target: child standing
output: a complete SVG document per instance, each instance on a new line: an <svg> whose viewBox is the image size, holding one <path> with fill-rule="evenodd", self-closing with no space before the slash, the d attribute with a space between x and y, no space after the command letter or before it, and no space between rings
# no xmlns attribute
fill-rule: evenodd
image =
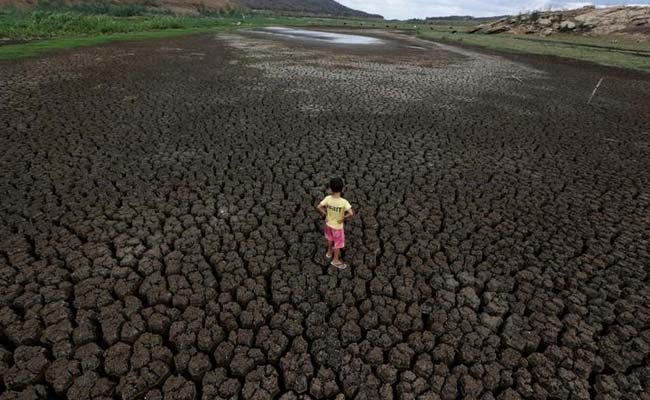
<svg viewBox="0 0 650 400"><path fill-rule="evenodd" d="M332 194L324 198L316 208L326 219L325 229L324 231L327 242L327 251L326 256L328 259L332 258L331 265L339 269L344 269L348 266L340 260L340 250L345 247L344 222L353 217L354 213L349 202L341 196L343 190L344 184L342 179L337 177L330 180L329 186Z"/></svg>

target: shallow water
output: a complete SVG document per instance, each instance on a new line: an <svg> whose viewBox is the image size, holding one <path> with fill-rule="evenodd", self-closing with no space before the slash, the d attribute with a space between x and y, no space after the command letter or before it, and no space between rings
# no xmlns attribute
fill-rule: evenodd
<svg viewBox="0 0 650 400"><path fill-rule="evenodd" d="M299 39L323 41L338 44L370 45L383 44L384 42L377 38L366 36L329 32L310 30L305 30L280 27L269 27L261 30L261 31L277 35Z"/></svg>

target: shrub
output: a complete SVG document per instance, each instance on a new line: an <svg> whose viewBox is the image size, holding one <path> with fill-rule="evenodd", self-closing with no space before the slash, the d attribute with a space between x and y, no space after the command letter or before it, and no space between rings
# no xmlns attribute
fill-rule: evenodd
<svg viewBox="0 0 650 400"><path fill-rule="evenodd" d="M96 3L87 3L77 4L64 8L55 8L58 10L65 10L87 15L109 15L119 17L129 17L142 15L146 13L147 9L144 5L136 4L127 4L121 5L98 2ZM51 7L43 7L40 9L52 10L56 10Z"/></svg>

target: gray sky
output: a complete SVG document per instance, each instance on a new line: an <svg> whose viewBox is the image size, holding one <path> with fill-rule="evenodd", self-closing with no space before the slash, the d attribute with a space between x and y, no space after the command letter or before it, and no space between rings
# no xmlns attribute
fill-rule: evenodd
<svg viewBox="0 0 650 400"><path fill-rule="evenodd" d="M548 8L575 8L594 3L594 1L568 0L570 1L555 0L550 1L546 0L337 0L342 4L352 8L372 13L380 14L389 19L395 18L399 19L420 18L431 16L460 15L487 16L510 14L534 10L540 10ZM623 4L637 4L650 5L650 0L634 0L630 1L616 0L600 0L595 2L596 6Z"/></svg>

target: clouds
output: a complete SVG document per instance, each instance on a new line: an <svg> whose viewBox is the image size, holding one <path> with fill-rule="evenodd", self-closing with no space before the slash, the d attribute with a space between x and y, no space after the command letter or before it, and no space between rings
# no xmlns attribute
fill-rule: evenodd
<svg viewBox="0 0 650 400"><path fill-rule="evenodd" d="M387 18L407 19L412 18L422 18L432 16L459 15L488 16L509 14L551 8L555 9L564 8L575 8L594 3L593 1L533 0L337 0L342 4L352 8L372 13L380 14ZM605 5L626 4L631 2L622 0L600 0L594 2L599 6ZM633 0L634 3L650 5L650 0Z"/></svg>

